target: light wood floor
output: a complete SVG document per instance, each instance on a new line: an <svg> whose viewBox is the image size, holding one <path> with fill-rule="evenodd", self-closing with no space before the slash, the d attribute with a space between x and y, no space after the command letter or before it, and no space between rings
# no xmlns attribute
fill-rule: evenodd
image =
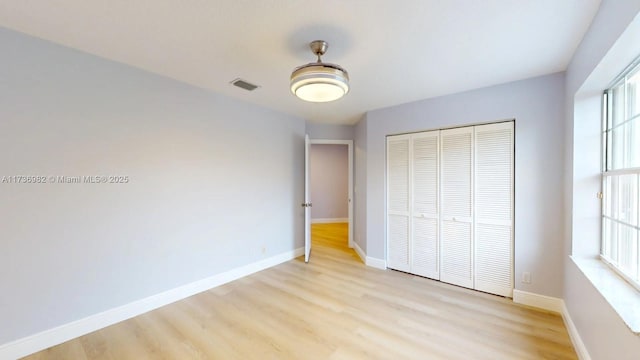
<svg viewBox="0 0 640 360"><path fill-rule="evenodd" d="M347 224L314 224L313 229L313 245L311 261L307 265L299 258L76 339L33 355L26 359L273 359L577 359L560 316L515 305L510 300L453 286L391 270L383 271L364 266L355 253L346 246Z"/></svg>

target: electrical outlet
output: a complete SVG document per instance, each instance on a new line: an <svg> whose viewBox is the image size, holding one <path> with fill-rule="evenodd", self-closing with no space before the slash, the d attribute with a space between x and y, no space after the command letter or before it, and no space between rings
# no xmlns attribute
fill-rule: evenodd
<svg viewBox="0 0 640 360"><path fill-rule="evenodd" d="M530 272L523 272L522 275L522 283L529 284L531 283L531 276Z"/></svg>

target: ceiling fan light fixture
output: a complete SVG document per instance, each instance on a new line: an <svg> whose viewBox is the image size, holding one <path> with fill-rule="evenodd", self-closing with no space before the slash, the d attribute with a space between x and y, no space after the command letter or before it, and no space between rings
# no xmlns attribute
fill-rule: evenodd
<svg viewBox="0 0 640 360"><path fill-rule="evenodd" d="M313 102L327 102L337 100L349 92L349 79L347 71L338 65L326 63L322 63L321 57L326 51L328 45L325 41L319 40L311 42L310 47L314 54L318 56L317 62L304 65L295 69L291 75L290 83L292 93L302 100Z"/></svg>

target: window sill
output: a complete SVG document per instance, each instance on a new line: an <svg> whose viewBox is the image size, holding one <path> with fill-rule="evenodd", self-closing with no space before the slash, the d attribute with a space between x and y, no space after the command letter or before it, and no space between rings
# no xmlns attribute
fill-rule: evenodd
<svg viewBox="0 0 640 360"><path fill-rule="evenodd" d="M598 259L593 259L579 258L571 256L571 258L576 265L618 314L633 333L640 336L640 292L619 276L604 263Z"/></svg>

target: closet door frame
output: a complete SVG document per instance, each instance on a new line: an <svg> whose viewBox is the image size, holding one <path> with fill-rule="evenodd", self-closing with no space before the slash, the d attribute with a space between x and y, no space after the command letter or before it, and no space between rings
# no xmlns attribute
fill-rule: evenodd
<svg viewBox="0 0 640 360"><path fill-rule="evenodd" d="M423 131L404 135L390 135L386 136L385 201L385 232L387 267L398 270L473 289L508 297L512 297L515 286L515 143L516 139L515 130L515 119L502 121ZM496 129L510 127L513 149L511 161L511 184L510 188L511 204L511 221L504 226L510 226L510 248L511 260L509 264L511 284L509 289L503 287L494 288L488 287L484 284L478 287L476 283L476 263L477 253L476 244L478 219L476 217L476 167L476 128L488 126L495 127ZM442 237L443 221L456 221L462 218L457 216L445 216L442 199L443 179L443 135L471 131L471 182L470 186L471 216L462 220L470 220L471 270L471 280L453 282L442 276ZM439 273L437 278L415 272L413 261L414 237L414 217L416 216L414 206L415 197L414 190L414 149L413 140L421 134L437 132L438 142L437 167L438 177L437 194L438 222L437 220L438 268ZM389 247L390 243L389 230L389 214L389 196L388 172L389 164L389 141L394 139L408 139L407 159L408 163L408 206L406 215L408 219L408 237L407 241L408 263L402 268L390 266Z"/></svg>

